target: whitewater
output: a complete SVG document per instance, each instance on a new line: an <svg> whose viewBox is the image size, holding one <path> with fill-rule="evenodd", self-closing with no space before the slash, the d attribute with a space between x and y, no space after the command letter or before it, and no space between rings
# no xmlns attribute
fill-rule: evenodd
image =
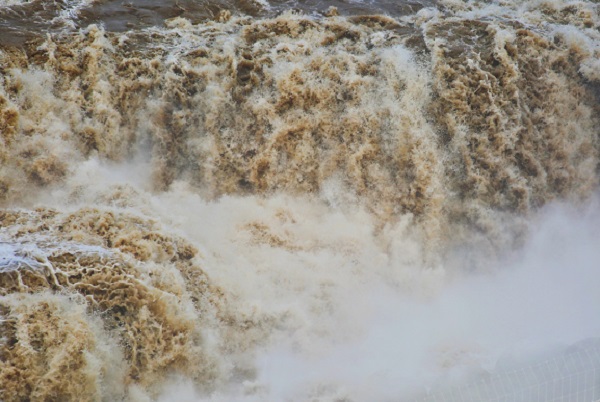
<svg viewBox="0 0 600 402"><path fill-rule="evenodd" d="M0 2L0 400L5 401L488 401L597 401L600 397L600 5L593 1L532 0L460 1L201 1L12 0Z"/></svg>

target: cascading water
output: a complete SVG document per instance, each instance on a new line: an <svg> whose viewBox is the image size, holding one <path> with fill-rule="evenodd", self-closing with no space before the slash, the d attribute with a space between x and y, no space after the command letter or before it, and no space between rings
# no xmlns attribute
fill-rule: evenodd
<svg viewBox="0 0 600 402"><path fill-rule="evenodd" d="M443 389L520 360L536 360L561 347L600 336L598 176L600 120L600 6L592 1L268 1L57 1L3 1L0 11L0 399L6 401L45 400L312 400L325 401L411 400L430 388Z"/></svg>

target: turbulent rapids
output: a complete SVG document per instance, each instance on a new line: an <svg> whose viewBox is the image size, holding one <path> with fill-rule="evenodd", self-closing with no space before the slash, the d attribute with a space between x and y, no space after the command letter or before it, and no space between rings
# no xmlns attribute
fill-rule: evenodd
<svg viewBox="0 0 600 402"><path fill-rule="evenodd" d="M597 192L600 167L600 5L590 1L466 2L452 1L344 6L320 1L319 12L310 13L310 5L255 1L207 4L164 2L162 17L146 17L134 4L130 23L93 13L126 12L108 2L35 1L0 4L0 105L0 399L7 401L156 400L174 388L191 387L194 398L269 400L373 400L375 394L343 388L344 380L317 378L279 393L277 380L267 379L261 357L286 342L298 353L315 358L334 345L360 339L378 306L361 307L384 287L396 297L429 301L457 278L495 271L498 261L527 243L536 214L552 201L582 206ZM433 344L436 370L449 369L483 353L477 346ZM421 385L407 379L395 383L397 398ZM197 13L187 17L185 7Z"/></svg>

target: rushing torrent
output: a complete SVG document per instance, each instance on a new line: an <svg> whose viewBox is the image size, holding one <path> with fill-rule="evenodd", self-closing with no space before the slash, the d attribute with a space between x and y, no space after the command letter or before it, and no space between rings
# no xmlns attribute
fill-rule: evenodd
<svg viewBox="0 0 600 402"><path fill-rule="evenodd" d="M526 246L545 206L556 202L584 207L598 190L600 115L600 6L593 1L397 2L271 2L264 1L167 2L154 8L136 0L127 6L108 1L37 1L8 1L0 5L0 127L0 399L5 400L151 401L182 389L195 398L266 400L400 400L428 381L390 378L396 388L390 394L352 388L345 379L327 380L316 374L283 390L286 380L268 377L264 357L281 347L315 360L327 350L359 340L389 296L402 309L432 301L458 278L495 274L514 251ZM450 368L486 351L456 344L443 347L436 367ZM349 363L329 355L328 367ZM370 375L367 366L359 377L367 383Z"/></svg>

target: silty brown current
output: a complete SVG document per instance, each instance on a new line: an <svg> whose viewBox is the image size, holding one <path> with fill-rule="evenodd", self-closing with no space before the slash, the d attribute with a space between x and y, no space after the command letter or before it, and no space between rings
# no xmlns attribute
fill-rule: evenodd
<svg viewBox="0 0 600 402"><path fill-rule="evenodd" d="M181 192L209 203L236 197L279 205L278 197L292 197L329 208L357 208L366 212L374 241L385 251L394 241L392 228L409 226L420 250L414 260L419 269L436 269L464 246L475 251L461 269L479 269L478 262L521 244L527 233L529 216L552 200L583 201L597 190L600 62L598 5L592 2L483 3L446 1L438 3L279 2L162 2L138 1L42 2L33 0L0 7L0 168L1 238L4 256L0 263L1 397L5 400L135 400L136 395L158 395L163 380L174 373L191 379L204 393L219 389L234 378L253 378L254 369L247 358L290 314L243 310L243 297L206 273L199 242L183 238L178 218L161 218L154 199ZM298 256L311 250L329 249L351 257L352 241L302 240L302 234L293 235L300 213L277 207L267 222L240 220L238 227L248 249L270 247ZM96 163L103 166L142 165L144 184L122 183L109 178L87 181L80 175Z"/></svg>

